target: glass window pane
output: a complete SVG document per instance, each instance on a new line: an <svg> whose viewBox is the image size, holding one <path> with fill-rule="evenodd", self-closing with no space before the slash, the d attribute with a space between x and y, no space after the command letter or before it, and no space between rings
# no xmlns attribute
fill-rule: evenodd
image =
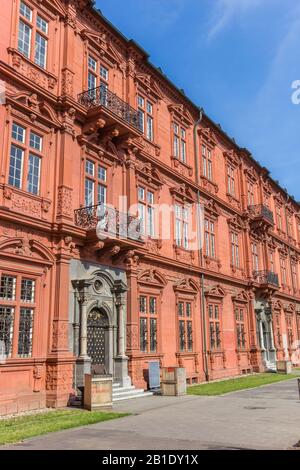
<svg viewBox="0 0 300 470"><path fill-rule="evenodd" d="M13 145L11 147L10 159L9 176L9 184L15 187L20 189L22 185L22 176L23 158L24 154L23 150Z"/></svg>
<svg viewBox="0 0 300 470"><path fill-rule="evenodd" d="M18 45L18 49L22 54L28 58L29 58L30 54L31 35L32 31L30 27L22 21L20 21L19 24Z"/></svg>
<svg viewBox="0 0 300 470"><path fill-rule="evenodd" d="M147 298L144 296L140 296L139 303L140 313L146 314L147 312Z"/></svg>
<svg viewBox="0 0 300 470"><path fill-rule="evenodd" d="M18 349L18 355L22 357L27 357L31 356L32 348L32 338L33 316L33 310L31 309L21 308L20 313L19 326Z"/></svg>
<svg viewBox="0 0 300 470"><path fill-rule="evenodd" d="M30 154L29 153L28 168L27 187L27 191L37 195L39 192L40 175L40 171L41 159L37 156Z"/></svg>
<svg viewBox="0 0 300 470"><path fill-rule="evenodd" d="M35 44L35 63L44 69L46 66L47 44L47 40L42 36L38 33L36 33Z"/></svg>
<svg viewBox="0 0 300 470"><path fill-rule="evenodd" d="M12 349L13 331L14 313L14 309L9 307L0 306L0 355L3 356L10 357Z"/></svg>
<svg viewBox="0 0 300 470"><path fill-rule="evenodd" d="M90 56L88 58L88 67L94 71L96 72L97 70L97 61Z"/></svg>
<svg viewBox="0 0 300 470"><path fill-rule="evenodd" d="M97 86L97 80L96 76L93 73L89 72L88 75L88 90L92 90L96 88Z"/></svg>
<svg viewBox="0 0 300 470"><path fill-rule="evenodd" d="M42 18L38 15L37 16L37 28L38 28L43 32L46 34L48 33L48 22Z"/></svg>
<svg viewBox="0 0 300 470"><path fill-rule="evenodd" d="M4 275L1 276L0 293L0 298L3 300L15 300L16 288L16 278L12 276Z"/></svg>
<svg viewBox="0 0 300 470"><path fill-rule="evenodd" d="M157 305L156 298L154 297L150 297L149 302L149 310L150 314L156 314L157 312Z"/></svg>
<svg viewBox="0 0 300 470"><path fill-rule="evenodd" d="M138 96L138 106L142 108L144 108L144 98L140 96Z"/></svg>
<svg viewBox="0 0 300 470"><path fill-rule="evenodd" d="M107 81L108 81L109 76L109 72L108 69L101 65L100 68L100 74L101 78L102 78Z"/></svg>
<svg viewBox="0 0 300 470"><path fill-rule="evenodd" d="M30 21L32 21L32 11L25 3L21 1L20 6L20 14L25 18Z"/></svg>
<svg viewBox="0 0 300 470"><path fill-rule="evenodd" d="M98 179L105 182L106 180L106 169L103 167L99 166L98 169Z"/></svg>
<svg viewBox="0 0 300 470"><path fill-rule="evenodd" d="M41 152L42 150L42 137L41 137L33 132L30 132L30 147L31 147Z"/></svg>
<svg viewBox="0 0 300 470"><path fill-rule="evenodd" d="M22 302L25 302L34 303L35 299L35 281L31 279L22 279L21 286L21 298Z"/></svg>
<svg viewBox="0 0 300 470"><path fill-rule="evenodd" d="M22 143L26 143L25 142L26 129L19 125L15 123L13 123L12 130L12 138Z"/></svg>
<svg viewBox="0 0 300 470"><path fill-rule="evenodd" d="M144 201L145 199L145 189L143 187L139 187L138 190L138 196L139 200L140 200Z"/></svg>
<svg viewBox="0 0 300 470"><path fill-rule="evenodd" d="M86 206L90 206L94 205L94 182L91 180L87 178L86 177L85 184L85 204Z"/></svg>
<svg viewBox="0 0 300 470"><path fill-rule="evenodd" d="M150 321L150 352L156 352L157 348L157 321L155 318L151 318Z"/></svg>
<svg viewBox="0 0 300 470"><path fill-rule="evenodd" d="M140 318L140 350L143 352L147 352L148 337L147 336L147 319L145 318Z"/></svg>
<svg viewBox="0 0 300 470"><path fill-rule="evenodd" d="M106 187L100 184L98 184L98 203L101 204L106 204Z"/></svg>
<svg viewBox="0 0 300 470"><path fill-rule="evenodd" d="M94 176L95 166L95 165L92 161L88 160L86 160L86 173L92 176Z"/></svg>

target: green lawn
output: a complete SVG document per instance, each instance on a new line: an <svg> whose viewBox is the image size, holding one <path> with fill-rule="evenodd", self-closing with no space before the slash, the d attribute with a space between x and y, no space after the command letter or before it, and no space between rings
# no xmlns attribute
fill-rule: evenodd
<svg viewBox="0 0 300 470"><path fill-rule="evenodd" d="M269 384L286 380L293 378L295 377L291 374L264 373L253 375L215 382L196 385L188 387L188 394L193 395L205 395L211 396L220 395L226 393L250 388L254 388L263 385Z"/></svg>
<svg viewBox="0 0 300 470"><path fill-rule="evenodd" d="M18 442L31 437L71 428L92 424L125 416L128 414L121 413L105 412L90 412L82 410L57 410L47 412L7 419L0 420L0 445Z"/></svg>

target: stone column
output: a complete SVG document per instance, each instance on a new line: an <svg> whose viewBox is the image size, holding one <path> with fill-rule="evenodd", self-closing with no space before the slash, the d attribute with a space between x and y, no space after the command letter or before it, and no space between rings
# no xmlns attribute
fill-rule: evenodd
<svg viewBox="0 0 300 470"><path fill-rule="evenodd" d="M126 300L125 296L128 289L123 281L116 281L112 291L115 295L117 312L118 323L117 336L117 355L114 360L115 364L114 378L121 386L125 387L131 385L131 380L128 374L128 358L125 353L126 351Z"/></svg>

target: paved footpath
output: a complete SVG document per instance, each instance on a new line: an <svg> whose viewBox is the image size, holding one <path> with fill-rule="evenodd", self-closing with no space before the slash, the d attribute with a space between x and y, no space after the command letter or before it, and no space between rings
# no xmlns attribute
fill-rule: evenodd
<svg viewBox="0 0 300 470"><path fill-rule="evenodd" d="M113 407L115 411L132 412L132 416L97 424L51 434L28 440L13 446L5 446L1 449L26 449L30 450L47 449L86 449L101 450L166 449L288 449L300 440L300 404L296 378L288 381L216 397L199 397L195 396L175 397L152 397L128 400Z"/></svg>

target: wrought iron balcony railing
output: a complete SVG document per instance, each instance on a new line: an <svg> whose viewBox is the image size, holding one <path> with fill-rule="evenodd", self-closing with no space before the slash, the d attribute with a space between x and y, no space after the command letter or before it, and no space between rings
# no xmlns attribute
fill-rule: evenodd
<svg viewBox="0 0 300 470"><path fill-rule="evenodd" d="M89 230L95 229L97 231L97 235L101 238L108 238L129 239L143 242L143 233L141 221L136 217L120 212L113 207L101 203L101 204L85 207L75 210L75 224L79 227Z"/></svg>
<svg viewBox="0 0 300 470"><path fill-rule="evenodd" d="M78 102L86 108L89 109L100 106L103 106L122 119L128 124L134 127L142 132L142 123L138 113L135 109L125 102L114 93L109 90L103 86L99 86L99 87L86 91L78 95Z"/></svg>
<svg viewBox="0 0 300 470"><path fill-rule="evenodd" d="M258 218L262 218L268 221L269 223L274 224L274 216L272 211L267 207L261 204L259 205L255 205L249 206L249 210L252 217Z"/></svg>
<svg viewBox="0 0 300 470"><path fill-rule="evenodd" d="M256 271L253 273L255 281L262 285L272 285L276 287L279 287L279 279L278 274L275 273L270 271Z"/></svg>

